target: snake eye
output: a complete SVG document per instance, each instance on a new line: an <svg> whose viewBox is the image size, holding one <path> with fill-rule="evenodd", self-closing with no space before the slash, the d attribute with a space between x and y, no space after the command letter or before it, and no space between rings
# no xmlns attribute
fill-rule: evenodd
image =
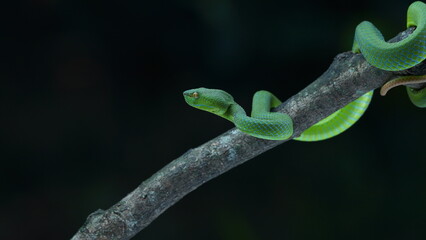
<svg viewBox="0 0 426 240"><path fill-rule="evenodd" d="M199 96L198 92L193 92L191 95L191 97L198 98Z"/></svg>

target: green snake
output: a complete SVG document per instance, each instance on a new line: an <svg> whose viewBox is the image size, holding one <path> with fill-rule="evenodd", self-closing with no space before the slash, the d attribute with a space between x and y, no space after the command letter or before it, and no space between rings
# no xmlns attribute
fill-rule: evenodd
<svg viewBox="0 0 426 240"><path fill-rule="evenodd" d="M232 96L225 91L217 89L199 88L188 90L183 93L185 100L190 106L218 115L234 123L237 128L243 132L255 137L271 140L284 140L290 138L293 134L293 122L289 115L277 112L271 112L271 108L274 108L281 104L280 100L270 92L262 90L255 93L253 97L251 115L247 116L243 108L235 102ZM356 53L361 53L369 64L382 70L393 71L405 70L414 66L426 59L426 4L418 0L410 5L407 12L407 27L415 27L414 32L404 39L395 43L387 43L378 29L372 23L365 21L359 24L356 29L352 51ZM371 100L374 91L370 91L307 129L300 136L293 139L301 141L317 141L326 139L336 136L350 127L363 115ZM384 95L390 89L396 86L405 85L410 99L415 106L426 108L426 86L422 89L416 89L406 86L412 84L421 84L426 83L426 75L424 76L405 76L396 78L386 83L382 88L381 94Z"/></svg>

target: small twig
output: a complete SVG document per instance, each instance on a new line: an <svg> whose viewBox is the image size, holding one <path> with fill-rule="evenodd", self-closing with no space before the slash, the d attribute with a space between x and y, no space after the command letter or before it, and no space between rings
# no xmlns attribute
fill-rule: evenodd
<svg viewBox="0 0 426 240"><path fill-rule="evenodd" d="M211 179L245 162L270 149L286 141L271 141L259 139L247 135L234 128L194 149L190 150L164 167L144 182L120 201L106 211L99 210L89 216L86 222L71 240L116 239L129 239L147 226L163 212L189 193ZM290 115L294 122L294 137L299 135L310 126L369 91L380 87L398 74L404 74L415 75L426 74L426 67L423 63L407 71L395 73L380 70L369 65L360 54L346 52L336 56L333 62L327 71L315 81L303 90L283 103L276 110ZM399 41L409 35L413 31L411 27L390 41Z"/></svg>

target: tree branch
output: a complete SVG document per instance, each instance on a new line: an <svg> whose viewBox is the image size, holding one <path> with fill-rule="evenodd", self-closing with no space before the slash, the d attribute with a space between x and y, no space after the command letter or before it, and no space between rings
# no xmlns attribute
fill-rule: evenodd
<svg viewBox="0 0 426 240"><path fill-rule="evenodd" d="M116 239L129 239L147 226L163 212L189 193L211 179L253 158L262 153L287 141L272 141L255 138L247 135L234 128L198 147L190 150L164 167L148 179L143 182L132 192L106 211L99 210L89 216L86 222L74 236L71 240ZM299 135L310 126L369 91L378 88L398 74L404 74L415 75L426 74L426 64L422 63L415 67L403 72L389 72L378 69L368 64L360 54L347 52L337 55L328 70L314 82L279 106L276 110L290 115L294 122L294 137ZM409 28L390 41L394 42L399 41L409 35L415 29Z"/></svg>

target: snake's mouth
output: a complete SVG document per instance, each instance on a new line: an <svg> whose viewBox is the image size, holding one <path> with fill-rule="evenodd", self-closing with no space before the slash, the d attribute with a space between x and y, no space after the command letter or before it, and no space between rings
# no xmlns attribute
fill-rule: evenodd
<svg viewBox="0 0 426 240"><path fill-rule="evenodd" d="M196 96L195 98L194 94L195 91L191 90L186 90L188 91L183 92L183 97L184 95L185 102L191 106L195 107L197 106L193 106L196 104L197 100L198 100L198 94L196 94L195 95L197 95L197 98Z"/></svg>
<svg viewBox="0 0 426 240"><path fill-rule="evenodd" d="M199 97L199 93L196 91L190 90L186 90L188 91L183 92L183 95L187 97L193 98L197 98Z"/></svg>

